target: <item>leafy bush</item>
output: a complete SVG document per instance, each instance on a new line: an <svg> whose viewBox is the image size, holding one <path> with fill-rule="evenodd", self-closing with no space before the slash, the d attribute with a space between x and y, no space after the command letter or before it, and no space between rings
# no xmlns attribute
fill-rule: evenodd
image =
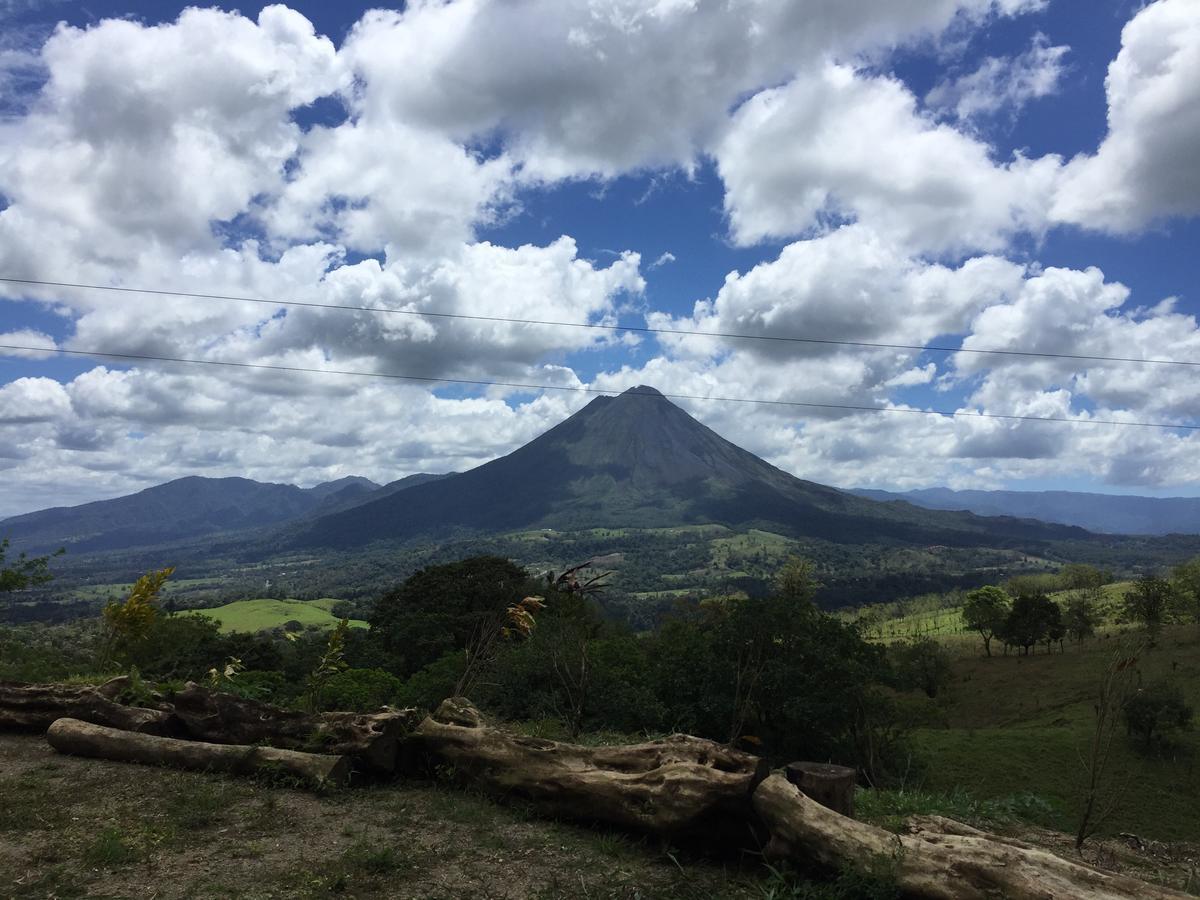
<svg viewBox="0 0 1200 900"><path fill-rule="evenodd" d="M1167 681L1157 681L1138 691L1126 703L1123 711L1128 733L1139 736L1147 748L1157 739L1165 741L1170 733L1190 729L1194 711L1192 707L1187 703L1182 690L1177 684Z"/></svg>
<svg viewBox="0 0 1200 900"><path fill-rule="evenodd" d="M952 666L949 653L938 641L929 636L893 645L889 650L899 686L903 689L919 689L932 699L949 683L952 675Z"/></svg>
<svg viewBox="0 0 1200 900"><path fill-rule="evenodd" d="M15 627L0 627L0 680L32 682L58 681L94 672L100 634L96 621L51 626L27 625Z"/></svg>
<svg viewBox="0 0 1200 900"><path fill-rule="evenodd" d="M398 706L430 710L434 710L441 701L452 695L455 686L462 673L465 662L464 654L460 651L450 651L432 663L422 668L405 682L397 693L396 702Z"/></svg>
<svg viewBox="0 0 1200 900"><path fill-rule="evenodd" d="M299 696L299 686L289 681L282 671L249 670L239 673L236 677L229 680L223 685L222 690L252 700L283 706L293 703Z"/></svg>
<svg viewBox="0 0 1200 900"><path fill-rule="evenodd" d="M394 704L403 687L403 681L380 669L370 669L350 668L333 675L325 685L322 698L322 708L328 710L372 712L385 705Z"/></svg>

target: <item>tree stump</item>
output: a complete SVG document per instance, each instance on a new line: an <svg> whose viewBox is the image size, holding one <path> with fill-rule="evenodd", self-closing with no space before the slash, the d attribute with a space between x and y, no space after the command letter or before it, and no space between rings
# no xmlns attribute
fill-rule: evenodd
<svg viewBox="0 0 1200 900"><path fill-rule="evenodd" d="M851 768L837 765L808 762L794 762L785 767L785 773L788 781L795 785L807 796L824 806L844 816L854 817L854 795L856 787L856 771Z"/></svg>
<svg viewBox="0 0 1200 900"><path fill-rule="evenodd" d="M54 749L63 753L119 761L168 766L190 770L220 772L241 775L283 775L297 779L307 785L317 787L346 785L352 769L346 757L308 753L268 747L205 743L129 732L68 718L55 720L46 733L47 740Z"/></svg>

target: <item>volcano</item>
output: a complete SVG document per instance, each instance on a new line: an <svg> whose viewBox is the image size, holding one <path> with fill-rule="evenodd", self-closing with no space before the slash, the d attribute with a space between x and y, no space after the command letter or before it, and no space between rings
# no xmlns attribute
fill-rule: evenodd
<svg viewBox="0 0 1200 900"><path fill-rule="evenodd" d="M322 515L291 528L287 541L293 547L353 548L375 542L539 529L648 528L717 523L735 528L761 527L788 535L848 543L873 542L991 546L1086 537L1082 529L1009 518L984 518L969 513L922 509L907 503L874 501L790 475L718 435L653 388L639 385L616 397L602 396L537 438L505 456L468 471L362 503L349 510Z"/></svg>

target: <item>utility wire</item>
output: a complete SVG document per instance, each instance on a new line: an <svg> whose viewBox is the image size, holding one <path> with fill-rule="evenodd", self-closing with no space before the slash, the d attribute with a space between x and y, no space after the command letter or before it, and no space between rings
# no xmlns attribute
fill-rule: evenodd
<svg viewBox="0 0 1200 900"><path fill-rule="evenodd" d="M691 336L743 340L927 352L959 353L1102 362L1200 367L1200 361L1153 358L1138 358L1002 349L987 349L830 339L796 336L707 331L639 326L573 322L429 311L392 309L388 307L325 303L155 289L24 279L0 276L0 282L45 287L67 288L252 303L292 307L370 312L414 317L575 328L662 335Z"/></svg>
<svg viewBox="0 0 1200 900"><path fill-rule="evenodd" d="M582 386L570 386L487 380L460 379L397 373L375 372L186 358L154 355L66 349L0 343L0 350L8 350L142 361L150 361L285 372L375 378L470 386L501 387L534 391L556 391L611 396L620 392ZM866 412L903 413L959 418L975 418L1077 424L1086 424L1200 431L1200 425L1093 419L1079 419L976 412L916 409L878 406L825 403L666 393L655 392L632 393L632 396L662 396L668 399L733 403L745 403L785 407Z"/></svg>

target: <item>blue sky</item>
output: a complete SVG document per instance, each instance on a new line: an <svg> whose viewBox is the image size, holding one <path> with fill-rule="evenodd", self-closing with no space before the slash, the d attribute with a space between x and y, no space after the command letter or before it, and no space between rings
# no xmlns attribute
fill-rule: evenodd
<svg viewBox="0 0 1200 900"><path fill-rule="evenodd" d="M171 3L36 3L0 4L0 276L447 312L891 343L1199 360L1200 191L1200 5L1194 0L1094 4L1075 0L932 0L926 4L862 3L849 10L818 3L746 0L721 5L665 0L458 0L382 10L330 2L185 8ZM602 332L482 324L0 285L0 332L8 345L619 389L645 382L671 394L1184 425L1200 421L1192 368L695 340L616 339ZM581 406L586 394L464 389L61 356L35 350L0 351L0 514L112 496L180 475L236 475L306 484L354 473L385 481L418 471L460 470L510 450ZM800 476L842 486L1064 488L1166 495L1200 495L1196 431L793 409L690 400L682 405L723 434Z"/></svg>

